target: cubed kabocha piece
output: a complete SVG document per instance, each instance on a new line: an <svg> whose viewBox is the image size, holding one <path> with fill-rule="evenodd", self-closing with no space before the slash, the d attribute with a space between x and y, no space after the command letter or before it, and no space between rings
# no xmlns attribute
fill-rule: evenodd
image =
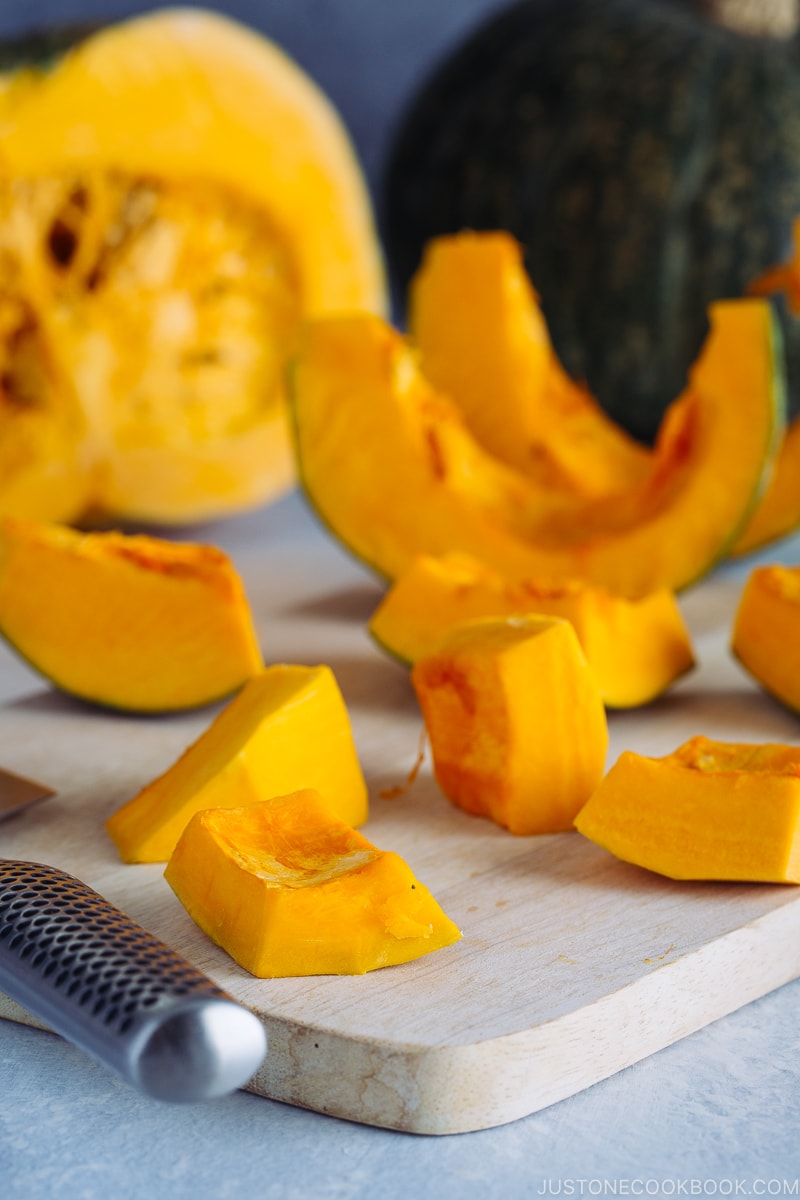
<svg viewBox="0 0 800 1200"><path fill-rule="evenodd" d="M463 621L486 616L504 616L534 613L565 618L574 626L607 708L628 708L648 703L666 691L676 680L694 667L692 642L674 594L665 588L634 601L578 580L552 581L508 578L475 559L457 554L439 556L419 555L397 579L371 618L369 630L377 642L403 662L412 663L432 652L449 629Z"/></svg>
<svg viewBox="0 0 800 1200"><path fill-rule="evenodd" d="M138 712L161 712L198 707L228 696L263 669L263 660L244 586L231 560L217 547L114 532L81 533L69 527L14 518L0 520L0 634L42 675L62 690L99 705Z"/></svg>
<svg viewBox="0 0 800 1200"><path fill-rule="evenodd" d="M194 921L241 966L257 977L360 974L382 967L408 962L457 941L462 934L400 856L380 850L336 816L316 790L300 790L243 808L205 810L194 815L181 836L165 870L166 879Z"/></svg>
<svg viewBox="0 0 800 1200"><path fill-rule="evenodd" d="M722 742L697 735L663 758L651 758L629 751L622 753L575 820L579 832L621 859L673 879L800 883L800 747L778 744L745 744Z"/></svg>
<svg viewBox="0 0 800 1200"><path fill-rule="evenodd" d="M599 782L604 769L608 743L608 730L602 698L571 623L560 618L534 616L478 619L454 627L431 654L419 659L411 671L430 743L435 776L445 796L466 812L487 817L519 836L571 830L575 816Z"/></svg>
<svg viewBox="0 0 800 1200"><path fill-rule="evenodd" d="M106 828L125 862L167 862L191 816L204 809L240 807L304 788L318 789L337 816L351 825L362 825L367 817L368 797L345 704L332 670L326 665L315 666L280 664L270 666L250 681L171 767L108 818Z"/></svg>
<svg viewBox="0 0 800 1200"><path fill-rule="evenodd" d="M800 568L774 565L756 568L750 573L741 594L734 622L731 643L732 653L753 678L784 705L800 714Z"/></svg>

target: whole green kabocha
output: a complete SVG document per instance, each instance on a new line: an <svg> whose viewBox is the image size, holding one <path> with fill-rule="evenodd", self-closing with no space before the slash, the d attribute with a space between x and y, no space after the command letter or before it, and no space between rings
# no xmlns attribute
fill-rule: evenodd
<svg viewBox="0 0 800 1200"><path fill-rule="evenodd" d="M796 0L672 0L526 0L500 13L472 34L422 87L400 128L386 171L385 234L397 287L404 288L429 237L466 228L509 230L522 242L558 355L573 377L584 380L606 409L635 436L651 442L666 407L682 387L707 331L706 307L717 298L741 296L758 276L790 255L792 219L800 213L800 56ZM800 323L777 301L784 329L792 414L800 408Z"/></svg>

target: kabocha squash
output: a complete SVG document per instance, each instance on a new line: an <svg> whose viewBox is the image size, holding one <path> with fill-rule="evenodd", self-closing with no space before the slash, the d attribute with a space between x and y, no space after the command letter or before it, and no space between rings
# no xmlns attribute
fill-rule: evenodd
<svg viewBox="0 0 800 1200"><path fill-rule="evenodd" d="M60 689L100 705L141 712L161 712L201 706L230 694L263 669L263 660L243 584L230 559L216 547L108 532L78 533L71 528L7 517L0 522L0 634L40 673Z"/></svg>
<svg viewBox="0 0 800 1200"><path fill-rule="evenodd" d="M533 613L563 618L573 625L604 702L609 708L627 708L649 703L695 665L691 641L674 595L664 590L631 602L606 590L577 582L550 583L534 580L510 580L473 559L453 553L439 558L420 554L390 588L370 620L369 631L380 645L409 665L433 652L442 638L456 625L478 617L523 615Z"/></svg>
<svg viewBox="0 0 800 1200"><path fill-rule="evenodd" d="M519 245L505 232L489 232L434 239L426 249L421 268L412 281L409 302L409 335L418 352L422 372L434 387L456 402L474 436L491 454L551 487L566 488L585 498L599 498L641 484L651 469L651 455L610 419L586 390L572 382L555 355L537 296L526 274Z"/></svg>
<svg viewBox="0 0 800 1200"><path fill-rule="evenodd" d="M800 211L800 76L795 35L798 25L797 0L524 0L488 17L423 82L400 126L388 159L384 190L386 241L399 292L411 276L430 237L466 229L508 229L525 247L527 264L541 299L558 357L572 377L583 381L605 409L631 433L650 443L666 409L681 388L706 334L706 309L718 299L744 295L749 284L788 253L791 222ZM794 408L800 403L800 323L782 313Z"/></svg>
<svg viewBox="0 0 800 1200"><path fill-rule="evenodd" d="M773 469L763 493L747 522L731 548L731 555L737 557L750 553L794 532L800 525L800 417L795 417L786 428Z"/></svg>
<svg viewBox="0 0 800 1200"><path fill-rule="evenodd" d="M744 668L761 686L789 708L800 713L800 568L774 565L754 569L750 574L742 591L735 616L731 639L731 651Z"/></svg>
<svg viewBox="0 0 800 1200"><path fill-rule="evenodd" d="M541 484L490 455L472 436L453 402L436 392L420 372L414 353L401 336L378 318L360 315L332 317L307 325L292 372L292 407L300 474L308 499L336 536L354 553L390 579L400 574L418 553L464 552L511 576L585 580L634 599L664 588L677 591L703 575L725 554L754 505L783 429L783 380L778 335L768 303L756 298L719 303L711 310L711 332L686 390L667 413L645 482L598 502Z"/></svg>
<svg viewBox="0 0 800 1200"><path fill-rule="evenodd" d="M696 736L667 756L652 759L629 751L623 752L575 820L578 831L621 859L674 879L800 883L800 747L727 743Z"/></svg>
<svg viewBox="0 0 800 1200"><path fill-rule="evenodd" d="M359 974L412 960L457 941L462 934L398 854L381 851L336 816L315 791L303 790L244 808L207 810L193 815L167 864L164 876L196 923L246 970L260 978L333 974Z"/></svg>
<svg viewBox="0 0 800 1200"><path fill-rule="evenodd" d="M364 182L343 126L325 96L294 63L266 39L213 12L181 9L156 12L89 35L45 71L22 68L0 79L0 512L65 521L96 514L169 525L225 515L276 498L294 482L294 468L282 375L301 316L352 307L382 312L385 302L381 260Z"/></svg>
<svg viewBox="0 0 800 1200"><path fill-rule="evenodd" d="M732 550L733 555L744 555L790 533L800 526L800 417L796 416L787 426L773 473L763 496ZM800 313L800 219L793 223L793 253L787 262L768 271L750 286L750 293L758 295L779 295L784 297L787 309L796 319Z"/></svg>
<svg viewBox="0 0 800 1200"><path fill-rule="evenodd" d="M601 779L609 740L603 701L570 622L557 618L530 616L474 620L454 627L431 653L415 662L411 676L429 738L435 776L444 794L461 810L489 818L518 836L570 830L575 816Z"/></svg>
<svg viewBox="0 0 800 1200"><path fill-rule="evenodd" d="M367 819L367 791L353 739L348 713L331 668L281 664L270 666L251 680L168 770L145 787L106 821L106 829L124 862L167 862L191 816L205 808L234 808L305 788L317 789L335 814L350 825L360 825Z"/></svg>

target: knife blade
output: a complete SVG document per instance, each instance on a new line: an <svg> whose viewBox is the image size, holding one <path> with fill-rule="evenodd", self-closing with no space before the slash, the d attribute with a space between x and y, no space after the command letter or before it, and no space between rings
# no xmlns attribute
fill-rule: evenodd
<svg viewBox="0 0 800 1200"><path fill-rule="evenodd" d="M0 768L0 821L17 813L30 805L55 795L55 790L47 786L4 769Z"/></svg>

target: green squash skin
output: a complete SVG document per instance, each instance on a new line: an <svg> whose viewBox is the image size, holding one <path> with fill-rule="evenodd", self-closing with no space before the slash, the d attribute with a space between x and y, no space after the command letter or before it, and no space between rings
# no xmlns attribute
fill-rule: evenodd
<svg viewBox="0 0 800 1200"><path fill-rule="evenodd" d="M65 54L101 28L101 24L87 22L32 31L15 38L0 40L0 75L24 68L45 72L52 68Z"/></svg>
<svg viewBox="0 0 800 1200"><path fill-rule="evenodd" d="M524 0L477 30L425 83L400 127L386 169L382 219L396 295L405 289L428 238L465 229L507 229L521 241L559 359L574 378L584 380L608 413L641 441L652 443L665 408L681 391L707 331L706 309L713 300L741 296L759 275L792 255L791 224L800 209L800 50L795 42L750 38L721 29L686 8L656 0ZM792 416L800 409L800 324L778 300L774 306L783 325Z"/></svg>

